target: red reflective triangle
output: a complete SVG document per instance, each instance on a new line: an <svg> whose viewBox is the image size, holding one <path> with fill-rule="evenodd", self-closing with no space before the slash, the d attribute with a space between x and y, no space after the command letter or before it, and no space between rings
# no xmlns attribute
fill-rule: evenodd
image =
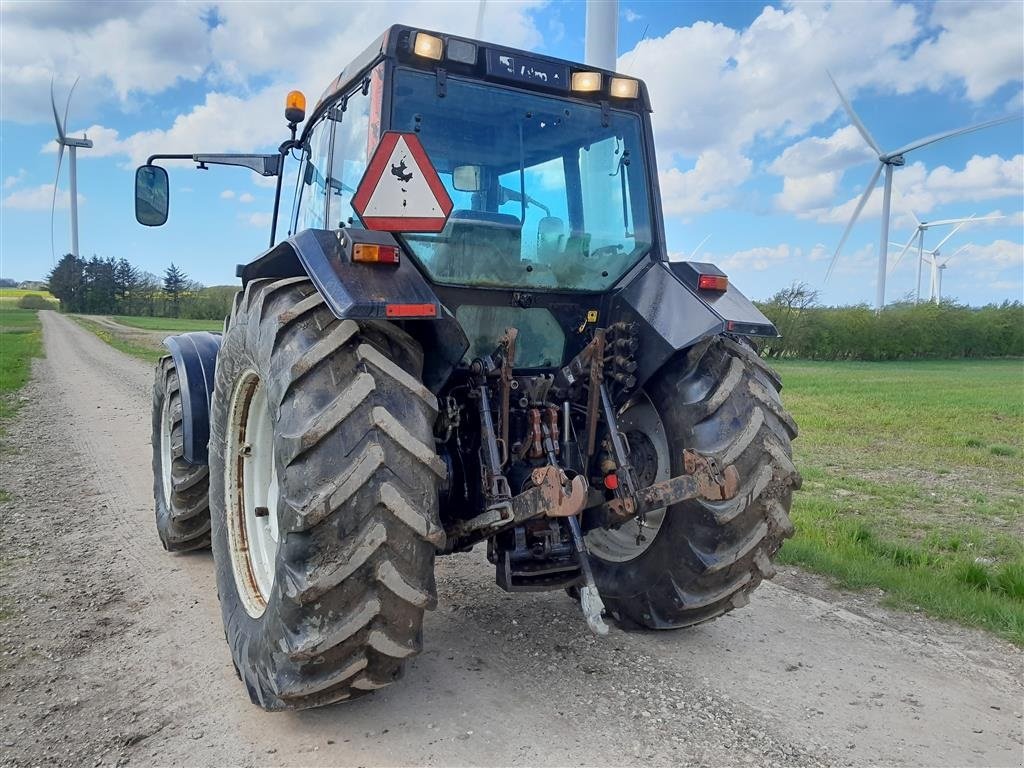
<svg viewBox="0 0 1024 768"><path fill-rule="evenodd" d="M416 133L389 131L383 134L352 199L353 208L368 229L382 231L409 232L436 232L443 229L454 205Z"/></svg>

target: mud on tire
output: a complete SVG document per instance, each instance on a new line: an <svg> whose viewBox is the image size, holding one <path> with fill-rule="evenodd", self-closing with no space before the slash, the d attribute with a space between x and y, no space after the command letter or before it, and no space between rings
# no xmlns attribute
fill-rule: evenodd
<svg viewBox="0 0 1024 768"><path fill-rule="evenodd" d="M422 350L408 335L389 323L337 321L307 278L251 281L237 303L220 352L212 406L210 463L214 553L223 620L234 663L254 702L269 710L308 708L351 699L392 683L400 676L404 660L420 651L423 613L436 605L433 559L445 536L439 524L437 488L446 471L433 448L432 430L437 411L436 398L421 384ZM255 372L266 390L273 436L278 489L278 541L273 580L262 613L254 617L241 600L230 549L225 467L238 457L227 455L229 415L234 389L246 373Z"/></svg>
<svg viewBox="0 0 1024 768"><path fill-rule="evenodd" d="M208 499L208 466L187 464L183 456L183 420L180 387L173 359L169 356L163 356L156 365L153 398L152 429L154 494L157 530L164 548L172 552L188 551L210 547L210 519Z"/></svg>
<svg viewBox="0 0 1024 768"><path fill-rule="evenodd" d="M623 562L610 562L594 557L595 578L609 611L624 624L660 629L683 627L709 620L746 604L753 589L776 574L771 559L794 528L788 517L792 490L800 486L800 477L792 462L790 443L797 434L797 427L780 402L781 380L744 340L716 336L670 361L645 388L665 427L673 476L681 471L683 448L690 448L717 459L722 466L735 463L742 481L738 495L728 502L687 501L670 507L653 541L637 558Z"/></svg>

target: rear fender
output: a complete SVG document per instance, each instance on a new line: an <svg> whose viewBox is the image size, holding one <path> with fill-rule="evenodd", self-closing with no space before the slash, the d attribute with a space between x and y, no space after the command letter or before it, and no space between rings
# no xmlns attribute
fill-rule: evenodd
<svg viewBox="0 0 1024 768"><path fill-rule="evenodd" d="M424 359L424 384L436 393L447 380L469 346L465 333L442 303L414 263L402 249L399 264L378 264L353 262L351 256L353 242L399 247L398 243L390 233L352 228L337 230L304 230L279 243L253 262L239 267L238 274L244 284L253 279L264 278L279 279L307 274L333 314L340 319L396 321L430 353Z"/></svg>
<svg viewBox="0 0 1024 768"><path fill-rule="evenodd" d="M193 465L204 465L208 463L209 417L210 402L213 392L216 360L222 341L221 334L206 332L193 332L168 337L162 342L172 356L179 383L182 405L183 431L183 455L186 462Z"/></svg>
<svg viewBox="0 0 1024 768"><path fill-rule="evenodd" d="M657 262L630 282L612 298L611 322L623 321L639 323L641 343L637 356L638 367L635 374L640 385L647 380L674 354L710 336L724 333L776 337L778 333L774 325L737 289L730 284L724 293L697 289L696 274L710 270L722 274L710 265L681 262Z"/></svg>

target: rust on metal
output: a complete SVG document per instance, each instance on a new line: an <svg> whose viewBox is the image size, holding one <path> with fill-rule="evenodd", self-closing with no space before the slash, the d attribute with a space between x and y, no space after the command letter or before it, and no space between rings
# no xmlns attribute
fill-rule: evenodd
<svg viewBox="0 0 1024 768"><path fill-rule="evenodd" d="M499 375L500 386L499 417L499 439L504 447L504 456L502 466L508 460L509 421L510 417L510 396L513 383L512 375L515 359L518 330L514 326L506 329L499 342L502 353L502 357Z"/></svg>
<svg viewBox="0 0 1024 768"><path fill-rule="evenodd" d="M567 517L577 515L583 508L587 500L588 484L582 476L575 476L570 481L561 469L551 465L533 470L531 480L533 487L513 499L513 507L516 511L516 517L519 518L519 509L515 502L521 498L535 509L539 509L540 514L549 517Z"/></svg>
<svg viewBox="0 0 1024 768"><path fill-rule="evenodd" d="M587 444L586 457L587 461L595 452L598 415L600 403L600 388L603 380L604 372L603 368L606 338L604 329L597 329L593 338L588 346L590 370L586 419Z"/></svg>
<svg viewBox="0 0 1024 768"><path fill-rule="evenodd" d="M611 523L622 523L638 514L643 514L684 501L698 498L712 501L727 500L735 497L739 487L739 473L733 464L720 470L714 460L693 451L685 450L683 458L684 474L640 489L635 494L635 506L630 498L614 499L601 505L600 509Z"/></svg>

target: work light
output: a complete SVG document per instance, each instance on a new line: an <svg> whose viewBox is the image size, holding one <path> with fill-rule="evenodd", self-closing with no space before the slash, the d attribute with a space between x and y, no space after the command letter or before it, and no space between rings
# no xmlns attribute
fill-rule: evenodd
<svg viewBox="0 0 1024 768"><path fill-rule="evenodd" d="M638 80L627 78L613 77L610 82L610 96L618 98L636 98L638 94Z"/></svg>
<svg viewBox="0 0 1024 768"><path fill-rule="evenodd" d="M413 38L413 53L416 55L436 60L441 60L443 51L443 42L440 38L421 32L415 32Z"/></svg>
<svg viewBox="0 0 1024 768"><path fill-rule="evenodd" d="M595 92L601 90L601 73L597 72L576 72L572 74L571 86L573 91L588 92Z"/></svg>

